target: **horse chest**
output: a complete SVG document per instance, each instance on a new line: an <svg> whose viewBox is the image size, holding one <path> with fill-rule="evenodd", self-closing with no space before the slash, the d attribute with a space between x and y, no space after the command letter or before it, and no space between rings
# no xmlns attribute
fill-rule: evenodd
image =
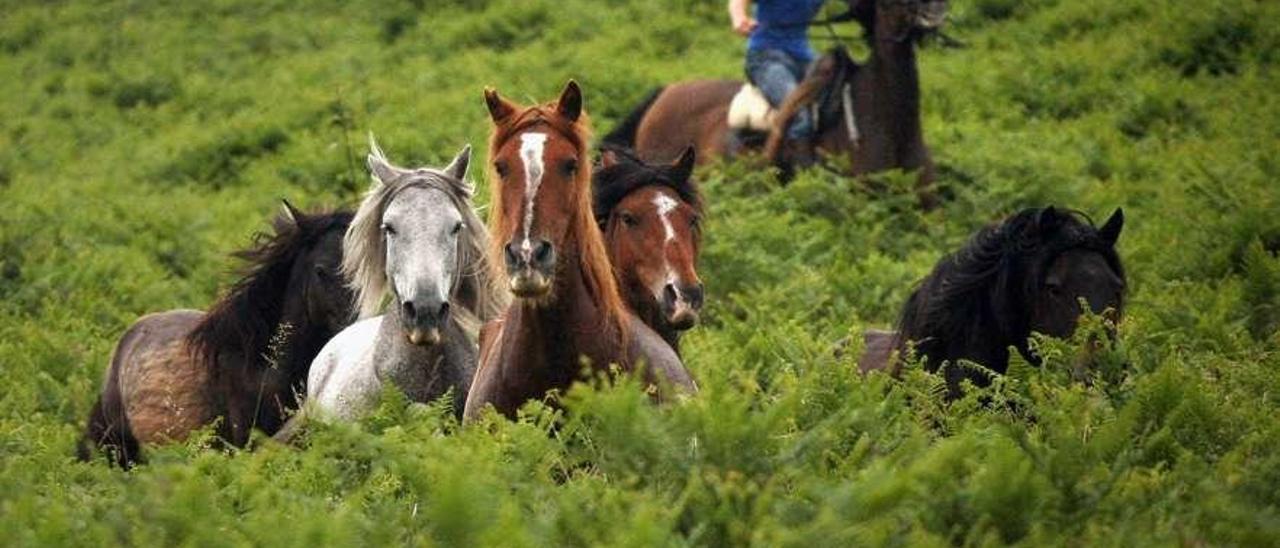
<svg viewBox="0 0 1280 548"><path fill-rule="evenodd" d="M581 377L585 367L602 371L611 363L624 362L617 346L609 344L610 337L604 336L598 324L590 326L555 315L544 317L540 314L523 314L521 310L505 322L496 345L496 351L489 356L475 387L479 403L491 403L504 415L513 416L517 408L529 399L542 399L549 391L566 389Z"/></svg>

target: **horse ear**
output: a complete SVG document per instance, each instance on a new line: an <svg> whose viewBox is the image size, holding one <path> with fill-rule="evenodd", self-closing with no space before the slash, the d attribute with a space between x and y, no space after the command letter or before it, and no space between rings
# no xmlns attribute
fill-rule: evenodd
<svg viewBox="0 0 1280 548"><path fill-rule="evenodd" d="M290 226L295 228L299 226L300 222L299 221L303 214L286 199L282 199L282 207L281 218Z"/></svg>
<svg viewBox="0 0 1280 548"><path fill-rule="evenodd" d="M1052 232L1057 228L1061 220L1061 216L1055 207L1051 205L1046 207L1036 215L1035 224L1036 231L1042 235Z"/></svg>
<svg viewBox="0 0 1280 548"><path fill-rule="evenodd" d="M444 173L457 180L463 181L467 172L472 148L470 144L466 144L457 154L453 159L443 170Z"/></svg>
<svg viewBox="0 0 1280 548"><path fill-rule="evenodd" d="M619 159L617 154L615 151L606 149L601 152L601 166L604 168L609 168L619 164Z"/></svg>
<svg viewBox="0 0 1280 548"><path fill-rule="evenodd" d="M367 164L371 173L378 181L386 183L394 180L397 175L397 169L389 163L383 152L377 144L371 131L369 137L370 152L367 156Z"/></svg>
<svg viewBox="0 0 1280 548"><path fill-rule="evenodd" d="M300 220L304 215L298 210L286 199L281 199L281 211L274 221L273 225L277 233L282 233L297 230L300 226Z"/></svg>
<svg viewBox="0 0 1280 548"><path fill-rule="evenodd" d="M696 160L696 152L694 147L691 145L685 149L681 155L672 165L675 180L681 182L686 181L692 173Z"/></svg>
<svg viewBox="0 0 1280 548"><path fill-rule="evenodd" d="M1124 214L1122 208L1117 208L1099 231L1099 235L1109 244L1114 246L1117 241L1124 224Z"/></svg>
<svg viewBox="0 0 1280 548"><path fill-rule="evenodd" d="M567 119L571 122L575 122L581 114L582 108L582 95L581 90L576 80L569 80L561 94L557 104L557 110L559 114Z"/></svg>
<svg viewBox="0 0 1280 548"><path fill-rule="evenodd" d="M484 93L486 104L492 119L495 123L501 123L512 115L516 110L516 106L510 102L501 97L495 89L491 88L485 88Z"/></svg>

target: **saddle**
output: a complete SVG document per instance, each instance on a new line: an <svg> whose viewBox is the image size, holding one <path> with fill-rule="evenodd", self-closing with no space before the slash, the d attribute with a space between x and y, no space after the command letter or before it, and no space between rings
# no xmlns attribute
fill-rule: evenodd
<svg viewBox="0 0 1280 548"><path fill-rule="evenodd" d="M731 101L728 112L728 125L730 129L763 132L768 132L772 126L772 122L776 112L767 99L759 89L750 83L744 83Z"/></svg>
<svg viewBox="0 0 1280 548"><path fill-rule="evenodd" d="M819 133L833 126L843 126L854 140L858 140L858 128L853 116L853 101L852 84L857 65L843 47L836 47L826 57L831 57L830 79L812 103L808 104L815 127L815 131ZM745 82L731 101L727 115L729 128L740 133L769 133L777 112L758 88L749 82ZM813 78L820 63L814 63L805 79Z"/></svg>

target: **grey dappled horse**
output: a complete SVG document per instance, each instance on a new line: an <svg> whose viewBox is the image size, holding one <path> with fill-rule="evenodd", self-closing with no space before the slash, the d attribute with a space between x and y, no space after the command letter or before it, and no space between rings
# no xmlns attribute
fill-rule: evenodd
<svg viewBox="0 0 1280 548"><path fill-rule="evenodd" d="M393 166L372 140L368 163L375 182L360 206L344 241L343 271L356 293L362 320L336 335L321 351L310 368L307 412L326 418L354 419L373 406L387 382L401 389L412 401L429 402L451 391L455 413L460 417L476 366L475 336L479 323L494 318L505 305L505 295L494 292L486 262L487 231L471 207L473 188L464 178L470 158L470 146L463 148L448 166L440 170L429 168L405 169ZM387 312L375 316L388 299Z"/></svg>

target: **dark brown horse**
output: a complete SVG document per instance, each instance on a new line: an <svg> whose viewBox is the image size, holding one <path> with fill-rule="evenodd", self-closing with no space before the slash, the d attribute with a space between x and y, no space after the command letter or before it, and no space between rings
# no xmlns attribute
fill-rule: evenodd
<svg viewBox="0 0 1280 548"><path fill-rule="evenodd" d="M491 240L495 279L504 280L516 298L501 317L485 326L481 334L480 364L466 402L464 417L473 419L489 405L511 418L525 401L545 398L551 391L564 391L582 377L584 361L591 371L606 371L610 364L617 364L625 371L640 371L645 381L658 385L662 393L672 386L691 393L697 389L677 355L662 339L627 310L618 291L601 235L592 214L591 167L588 149L589 129L578 84L570 81L556 102L525 108L503 99L493 90L485 90L485 100L494 125L489 148L492 189Z"/></svg>
<svg viewBox="0 0 1280 548"><path fill-rule="evenodd" d="M915 50L919 37L941 26L947 9L945 0L861 0L850 3L851 14L864 28L871 55L864 65L856 65L841 47L819 59L806 78L779 109L764 152L769 160L781 163L785 158L778 158L779 142L788 122L799 109L820 104L815 141L818 150L828 156L847 158L851 176L897 168L917 171L919 188L928 188L934 177L934 167L921 132L919 79ZM606 143L630 147L648 161L675 157L689 142L695 145L700 163L737 153L744 142L728 125L729 105L743 84L740 80L703 80L672 84L653 93L605 138ZM922 192L922 201L929 206L932 200ZM845 107L852 103L852 113Z"/></svg>
<svg viewBox="0 0 1280 548"><path fill-rule="evenodd" d="M197 429L218 420L217 433L224 442L234 446L245 446L254 427L270 435L282 426L287 414L298 407L297 394L304 394L309 364L323 345L353 319L353 298L340 277L342 238L353 216L348 212L306 215L285 204L284 212L274 220L275 235L258 234L256 247L236 254L252 267L207 313L194 310L176 310L143 316L128 329L115 349L99 401L93 406L79 456L89 460L97 447L108 451L115 462L125 467L141 461L139 445L181 440Z"/></svg>
<svg viewBox="0 0 1280 548"><path fill-rule="evenodd" d="M898 324L898 332L868 331L860 368L864 371L896 366L890 354L912 350L924 360L926 370L935 372L946 364L944 372L951 398L960 395L960 382L966 379L981 387L991 380L980 371L956 365L959 359L975 362L1001 374L1007 370L1010 346L1033 365L1041 362L1027 344L1032 331L1059 338L1072 336L1082 311L1079 299L1084 299L1092 313L1110 315L1111 321L1120 320L1126 288L1125 272L1114 246L1125 223L1122 210L1117 209L1101 228L1096 228L1081 215L1052 207L1026 209L1000 223L980 230L962 249L941 259L909 297Z"/></svg>
<svg viewBox="0 0 1280 548"><path fill-rule="evenodd" d="M626 150L605 149L601 157L602 168L594 173L593 180L595 217L604 234L606 246L618 284L630 309L679 353L679 334L697 324L704 296L703 285L696 271L696 264L701 245L702 200L691 176L695 160L695 151L690 147L671 164L646 164Z"/></svg>

